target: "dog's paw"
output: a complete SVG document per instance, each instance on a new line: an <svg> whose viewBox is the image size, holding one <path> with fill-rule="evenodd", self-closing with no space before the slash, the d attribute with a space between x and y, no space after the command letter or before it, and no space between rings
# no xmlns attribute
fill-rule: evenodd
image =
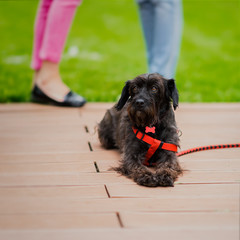
<svg viewBox="0 0 240 240"><path fill-rule="evenodd" d="M174 187L174 180L172 176L168 173L164 173L160 174L157 174L156 177L158 180L159 186L166 187Z"/></svg>
<svg viewBox="0 0 240 240"><path fill-rule="evenodd" d="M135 182L139 185L150 187L155 187L159 186L158 180L156 176L153 174L149 172L147 172L140 174L136 174L133 178Z"/></svg>

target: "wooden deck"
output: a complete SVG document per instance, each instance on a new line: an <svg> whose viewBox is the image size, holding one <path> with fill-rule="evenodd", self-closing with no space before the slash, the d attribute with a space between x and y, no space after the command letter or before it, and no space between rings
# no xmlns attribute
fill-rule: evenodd
<svg viewBox="0 0 240 240"><path fill-rule="evenodd" d="M69 239L73 240L98 239L144 240L149 239L181 239L185 240L212 239L239 240L240 170L240 149L227 149L207 151L187 155L179 158L184 168L189 170L177 181L174 188L147 188L136 185L133 181L108 170L110 166L115 166L120 158L118 151L106 151L100 147L95 129L96 123L103 118L104 111L113 104L95 103L89 103L84 108L78 109L61 108L31 104L0 104L0 240L7 240L11 239L24 240ZM181 139L182 150L197 146L240 142L240 104L181 104L176 113L177 124L183 133Z"/></svg>

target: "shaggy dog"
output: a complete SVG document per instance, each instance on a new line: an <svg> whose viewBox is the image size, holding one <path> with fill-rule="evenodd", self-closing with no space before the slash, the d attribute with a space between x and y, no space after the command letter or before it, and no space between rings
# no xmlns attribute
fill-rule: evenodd
<svg viewBox="0 0 240 240"><path fill-rule="evenodd" d="M135 79L127 81L122 91L121 98L115 106L108 110L99 125L98 130L99 139L101 143L106 149L119 148L122 153L122 157L119 167L113 168L118 172L134 180L137 184L150 187L165 186L174 186L174 183L183 170L180 166L176 155L177 147L179 147L179 141L178 130L175 120L174 111L178 105L178 93L174 79L165 79L159 74L156 73L152 74L144 74L136 77Z"/></svg>

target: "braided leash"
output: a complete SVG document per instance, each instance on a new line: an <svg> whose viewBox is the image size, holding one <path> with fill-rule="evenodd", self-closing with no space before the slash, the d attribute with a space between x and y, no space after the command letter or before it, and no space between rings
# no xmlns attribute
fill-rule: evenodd
<svg viewBox="0 0 240 240"><path fill-rule="evenodd" d="M236 144L230 144L216 145L212 145L200 147L198 147L186 150L179 152L177 154L178 157L191 153L200 151L209 150L217 149L230 148L238 148L240 147L240 143Z"/></svg>

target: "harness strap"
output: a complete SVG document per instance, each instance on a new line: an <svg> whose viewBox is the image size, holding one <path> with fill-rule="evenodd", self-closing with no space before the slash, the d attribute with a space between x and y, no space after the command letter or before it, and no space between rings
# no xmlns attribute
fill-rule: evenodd
<svg viewBox="0 0 240 240"><path fill-rule="evenodd" d="M144 165L148 166L150 165L149 161L158 148L170 151L177 152L177 146L173 144L168 143L164 143L164 142L154 138L144 133L143 133L137 129L133 127L132 126L133 131L138 139L143 141L150 145L150 147L147 152L146 155L145 159L143 163Z"/></svg>

